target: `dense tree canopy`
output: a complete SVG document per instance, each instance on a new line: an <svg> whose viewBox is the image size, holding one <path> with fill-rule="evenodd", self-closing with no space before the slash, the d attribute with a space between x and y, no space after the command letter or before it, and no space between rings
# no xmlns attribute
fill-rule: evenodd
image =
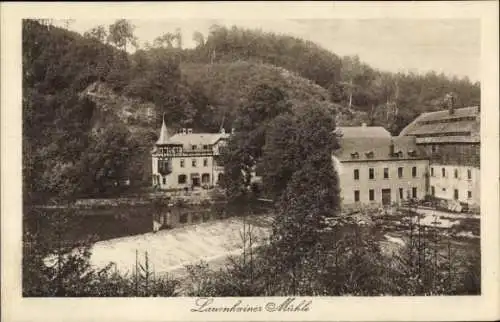
<svg viewBox="0 0 500 322"><path fill-rule="evenodd" d="M288 36L236 27L211 26L207 37L197 31L192 38L198 43L194 49L183 48L181 30L167 31L150 46L128 53L132 46L137 46L133 23L122 19L108 26L98 25L82 35L54 26L50 20L24 20L23 25L23 146L25 188L31 191L55 193L62 190L63 182L81 182L65 177L83 175L75 169L95 142L92 136L96 123L111 122L122 123L132 136L159 128L160 115L166 114L169 127L189 126L199 131L218 131L221 125L227 128L240 127L242 132L252 133L254 137L244 139L254 142L260 155L267 137L277 130L274 136L283 135L289 124L285 119L273 119L284 110L291 109L292 114L308 111L313 105L335 114L340 125L358 125L362 122L384 126L395 135L420 113L444 108L446 93L454 92L457 106L475 105L480 103L480 83L473 84L466 78L452 78L432 72L424 74L382 72L363 63L359 57L341 57L311 42ZM100 82L113 91L108 100L118 97L129 97L153 104L153 122L136 119L133 124L116 115L123 112L121 106L113 106L112 110L102 113L104 107L82 94L94 82ZM147 135L136 140L124 139L125 144L139 144L143 156L131 156L137 161L148 157L148 148L156 138ZM283 122L284 129L269 129L268 122ZM99 182L88 182L88 191L98 189ZM267 144L286 144L278 139L267 138ZM129 168L121 174L125 177L135 176ZM265 126L257 128L253 125L265 119ZM278 103L276 112L268 109Z"/></svg>

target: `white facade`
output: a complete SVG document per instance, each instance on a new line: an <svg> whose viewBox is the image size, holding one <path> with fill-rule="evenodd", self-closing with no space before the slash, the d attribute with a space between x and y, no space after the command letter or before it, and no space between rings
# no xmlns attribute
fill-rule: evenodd
<svg viewBox="0 0 500 322"><path fill-rule="evenodd" d="M213 156L208 155L202 156L178 155L169 158L171 172L166 175L160 174L158 167L158 161L161 160L161 156L153 156L152 159L153 186L157 186L161 189L179 189L197 186L211 187L218 184L223 172L223 167L216 164Z"/></svg>
<svg viewBox="0 0 500 322"><path fill-rule="evenodd" d="M209 188L219 184L223 174L223 166L216 161L220 155L220 150L226 143L229 136L222 131L221 133L194 133L190 130L183 129L180 133L170 137L168 136L166 127L163 121L160 137L152 153L152 186L163 190L172 189L172 190L196 187L202 187Z"/></svg>
<svg viewBox="0 0 500 322"><path fill-rule="evenodd" d="M337 164L340 183L342 203L347 205L352 204L367 204L371 203L376 204L399 203L401 200L410 198L423 199L428 193L426 184L429 162L428 160L412 160L380 161L340 162L334 156L334 163ZM370 169L374 175L370 178Z"/></svg>
<svg viewBox="0 0 500 322"><path fill-rule="evenodd" d="M430 194L438 198L447 199L453 199L473 205L479 205L480 201L480 169L474 167L458 165L450 165L430 164Z"/></svg>

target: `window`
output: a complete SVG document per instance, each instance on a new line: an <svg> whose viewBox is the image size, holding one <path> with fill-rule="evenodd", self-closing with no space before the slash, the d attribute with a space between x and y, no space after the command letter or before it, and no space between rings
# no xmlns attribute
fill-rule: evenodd
<svg viewBox="0 0 500 322"><path fill-rule="evenodd" d="M207 184L210 183L210 174L206 173L202 174L202 182L203 184Z"/></svg>
<svg viewBox="0 0 500 322"><path fill-rule="evenodd" d="M398 170L398 177L401 178L403 177L403 167L399 167Z"/></svg>
<svg viewBox="0 0 500 322"><path fill-rule="evenodd" d="M184 213L180 215L179 220L180 223L187 223L188 219L187 217L188 217L186 213Z"/></svg>
<svg viewBox="0 0 500 322"><path fill-rule="evenodd" d="M435 196L435 187L433 186L431 186L431 195L434 196Z"/></svg>
<svg viewBox="0 0 500 322"><path fill-rule="evenodd" d="M399 188L399 197L401 200L404 199L404 193L403 188Z"/></svg>
<svg viewBox="0 0 500 322"><path fill-rule="evenodd" d="M354 169L354 180L359 180L359 169Z"/></svg>
<svg viewBox="0 0 500 322"><path fill-rule="evenodd" d="M203 149L206 150L210 149L209 148L209 145L203 145Z"/></svg>
<svg viewBox="0 0 500 322"><path fill-rule="evenodd" d="M196 159L192 159L192 167L196 167L197 165L197 161L196 163L197 160Z"/></svg>
<svg viewBox="0 0 500 322"><path fill-rule="evenodd" d="M168 174L172 171L170 162L167 160L158 160L158 172L163 175L167 175Z"/></svg>
<svg viewBox="0 0 500 322"><path fill-rule="evenodd" d="M384 179L388 179L389 177L389 170L388 168L384 168Z"/></svg>
<svg viewBox="0 0 500 322"><path fill-rule="evenodd" d="M434 154L436 151L437 150L435 145L433 145L432 144L431 149Z"/></svg>
<svg viewBox="0 0 500 322"><path fill-rule="evenodd" d="M468 199L471 199L472 197L472 191L468 191L467 193Z"/></svg>
<svg viewBox="0 0 500 322"><path fill-rule="evenodd" d="M165 186L166 183L166 177L163 177L163 181L162 181Z"/></svg>
<svg viewBox="0 0 500 322"><path fill-rule="evenodd" d="M413 178L417 177L417 167L412 167L412 177L415 177Z"/></svg>
<svg viewBox="0 0 500 322"><path fill-rule="evenodd" d="M454 177L457 178L458 178L458 169L455 169L454 172Z"/></svg>
<svg viewBox="0 0 500 322"><path fill-rule="evenodd" d="M180 161L180 167L183 168L185 167L185 161L186 160L182 159Z"/></svg>
<svg viewBox="0 0 500 322"><path fill-rule="evenodd" d="M355 202L359 202L360 198L360 194L359 190L355 190L354 193L354 200Z"/></svg>
<svg viewBox="0 0 500 322"><path fill-rule="evenodd" d="M459 196L459 192L458 189L454 189L454 199L457 200L458 200Z"/></svg>
<svg viewBox="0 0 500 322"><path fill-rule="evenodd" d="M203 159L203 166L207 167L208 165L208 159L204 158L206 159Z"/></svg>
<svg viewBox="0 0 500 322"><path fill-rule="evenodd" d="M369 168L369 179L374 179L374 170L373 168Z"/></svg>
<svg viewBox="0 0 500 322"><path fill-rule="evenodd" d="M470 169L468 169L467 172L467 176L470 181L472 177L472 173Z"/></svg>
<svg viewBox="0 0 500 322"><path fill-rule="evenodd" d="M446 177L446 172L445 168L442 168L442 177Z"/></svg>
<svg viewBox="0 0 500 322"><path fill-rule="evenodd" d="M417 197L417 189L418 188L414 187L412 189L412 198L416 199Z"/></svg>
<svg viewBox="0 0 500 322"><path fill-rule="evenodd" d="M182 174L178 176L178 184L185 184L187 179L187 176L183 174Z"/></svg>
<svg viewBox="0 0 500 322"><path fill-rule="evenodd" d="M371 189L369 191L369 200L372 201L374 200L374 191L375 190Z"/></svg>
<svg viewBox="0 0 500 322"><path fill-rule="evenodd" d="M434 177L434 169L435 168L431 167L430 172L432 177Z"/></svg>
<svg viewBox="0 0 500 322"><path fill-rule="evenodd" d="M197 146L196 145L192 145L192 150L196 150L197 148Z"/></svg>

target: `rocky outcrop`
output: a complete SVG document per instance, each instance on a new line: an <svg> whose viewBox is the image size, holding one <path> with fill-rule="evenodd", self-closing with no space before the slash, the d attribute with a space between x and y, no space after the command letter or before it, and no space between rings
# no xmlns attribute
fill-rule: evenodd
<svg viewBox="0 0 500 322"><path fill-rule="evenodd" d="M154 128L155 124L159 117L155 105L149 102L145 102L141 100L120 95L116 93L103 82L95 82L89 86L81 93L81 97L86 97L95 103L98 114L107 114L111 113L128 126L130 131L133 132L140 130L141 127Z"/></svg>

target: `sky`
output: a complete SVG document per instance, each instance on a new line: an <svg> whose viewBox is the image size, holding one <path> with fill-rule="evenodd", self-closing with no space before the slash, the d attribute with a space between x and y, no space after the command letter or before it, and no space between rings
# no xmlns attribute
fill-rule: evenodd
<svg viewBox="0 0 500 322"><path fill-rule="evenodd" d="M384 71L425 73L432 70L450 76L467 77L472 81L480 81L481 36L480 21L472 19L436 19L432 20L386 19L366 19L362 20L346 19L303 19L243 20L197 19L137 20L130 20L136 26L135 33L140 43L151 42L157 37L166 32L174 32L177 27L182 30L184 47L194 47L193 32L198 31L207 36L210 25L216 24L230 27L234 25L242 27L290 35L310 40L340 56L349 55L358 55L360 59L373 67ZM107 26L113 23L113 19L107 20L74 20L68 28L81 33L99 24Z"/></svg>

